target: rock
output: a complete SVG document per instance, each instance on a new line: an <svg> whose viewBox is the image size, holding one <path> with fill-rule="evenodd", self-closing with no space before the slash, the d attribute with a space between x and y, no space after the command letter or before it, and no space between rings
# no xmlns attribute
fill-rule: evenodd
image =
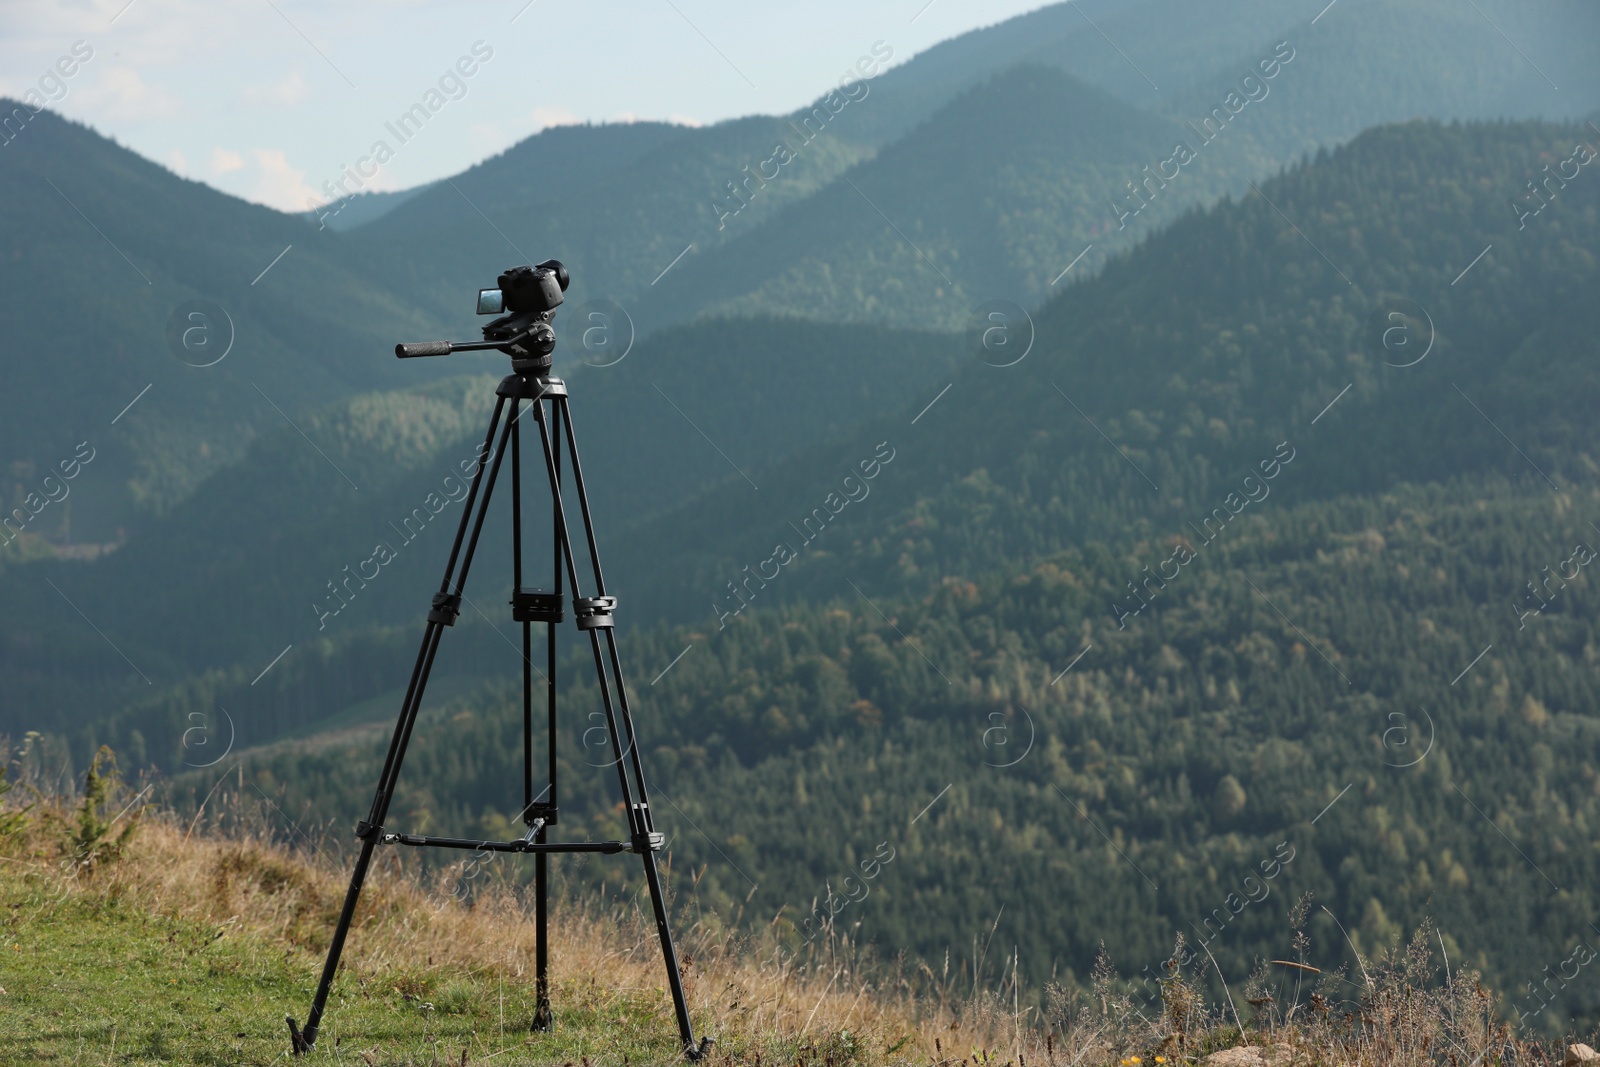
<svg viewBox="0 0 1600 1067"><path fill-rule="evenodd" d="M1201 1062L1206 1067L1283 1067L1292 1061L1292 1049L1288 1046L1276 1045L1260 1047L1242 1047L1225 1050L1209 1055ZM1600 1059L1595 1062L1600 1065Z"/></svg>
<svg viewBox="0 0 1600 1067"><path fill-rule="evenodd" d="M1588 1045L1579 1043L1568 1046L1563 1061L1563 1067L1576 1067L1587 1064L1600 1064L1600 1054Z"/></svg>
<svg viewBox="0 0 1600 1067"><path fill-rule="evenodd" d="M1259 1049L1248 1047L1242 1047L1221 1051L1208 1056L1201 1062L1207 1067L1265 1067L1266 1061L1261 1055Z"/></svg>

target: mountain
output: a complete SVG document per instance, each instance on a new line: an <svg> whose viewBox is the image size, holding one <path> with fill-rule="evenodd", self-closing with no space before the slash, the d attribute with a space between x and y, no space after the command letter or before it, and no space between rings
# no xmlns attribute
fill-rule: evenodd
<svg viewBox="0 0 1600 1067"><path fill-rule="evenodd" d="M1320 968L1334 971L1433 916L1448 955L1526 1000L1518 978L1572 951L1572 931L1598 919L1587 896L1600 750L1592 663L1600 653L1600 619L1584 577L1600 502L1590 410L1597 385L1578 354L1594 352L1596 260L1584 240L1600 215L1600 191L1583 168L1535 214L1510 209L1528 178L1582 156L1577 126L1413 123L1376 129L1261 186L1261 194L1188 215L1039 313L1035 351L1010 367L968 364L857 429L750 472L759 491L734 476L602 545L628 617L622 634L642 738L678 858L696 870L700 907L768 916L798 945L817 902L884 949L930 959L975 937L1012 945L1026 984L1086 985L1101 943L1125 974L1156 973L1177 932L1205 946L1228 977L1290 951L1283 911L1308 891L1334 918L1316 920ZM335 633L268 685L344 679L345 716L310 738L316 707L251 694L252 663L191 680L182 693L100 721L95 739L198 765L196 736L225 740L216 708L250 707L249 740L302 730L300 740L227 753L282 810L359 813L380 759L414 625ZM396 804L395 825L489 837L515 821L520 714L502 610L483 592L483 615L448 636L443 691L428 705ZM602 755L576 713L561 736L567 833L614 835ZM561 667L570 708L594 707L598 697L577 654ZM1559 994L1559 1011L1594 1020L1600 1003L1576 987ZM874 858L880 871L865 897L843 878ZM172 796L202 795L212 780L184 774Z"/></svg>
<svg viewBox="0 0 1600 1067"><path fill-rule="evenodd" d="M923 329L964 329L979 303L1001 298L1031 309L1056 291L1069 264L1081 276L1188 210L1377 122L1416 116L1580 115L1600 94L1581 42L1600 29L1593 6L1567 0L1531 11L1388 0L1345 0L1310 23L1257 1L1220 10L1167 0L1124 7L1057 5L960 37L907 60L891 40L863 43L858 82L847 82L790 116L754 116L702 128L646 123L552 128L449 180L402 194L348 202L327 229L228 198L44 112L7 148L5 293L0 313L18 352L52 352L16 369L17 399L0 406L0 457L10 469L4 494L14 508L81 445L95 450L95 488L32 524L54 546L83 554L114 544L241 456L256 433L353 394L457 372L440 367L403 370L382 358L396 338L438 336L458 326L469 295L512 261L562 256L574 267L573 318L602 298L626 308L639 335L702 315L794 314L821 321L867 321ZM184 365L170 349L207 331L233 334L237 344L216 366ZM89 263L106 279L90 312L77 299ZM1146 176L1170 168L1178 138L1198 155L1171 181ZM93 412L73 399L86 376L103 388ZM1282 69L1228 102L1264 61ZM196 299L224 321L189 326ZM1214 138L1203 120L1243 108ZM776 163L777 142L791 144L792 160Z"/></svg>
<svg viewBox="0 0 1600 1067"><path fill-rule="evenodd" d="M42 484L84 442L95 455L67 506L40 513L28 530L67 543L102 543L175 504L205 478L238 460L256 435L339 397L416 379L386 358L397 332L433 336L440 326L374 280L369 264L316 242L302 220L240 201L173 174L79 125L41 111L6 148L7 164L0 176L0 219L4 220L4 254L0 256L0 327L8 338L7 389L0 403L0 457L5 461L7 507L21 507L28 494L61 493ZM193 300L222 308L188 320Z"/></svg>
<svg viewBox="0 0 1600 1067"><path fill-rule="evenodd" d="M763 115L696 129L655 122L547 129L503 153L421 193L383 217L346 235L356 255L395 264L395 280L431 300L488 285L507 264L561 257L574 281L568 298L576 307L597 299L628 301L670 266L691 243L714 241L718 225L712 199L724 183L744 179L740 168L757 163L754 145L766 153L787 128L784 118ZM784 185L765 200L776 205L804 197L869 150L863 145L838 135L824 140L790 167ZM835 134L849 127L850 111L827 124ZM771 208L760 204L740 221L752 225ZM660 323L640 321L646 333Z"/></svg>
<svg viewBox="0 0 1600 1067"><path fill-rule="evenodd" d="M1600 98L1600 83L1580 42L1600 29L1600 13L1576 0L1533 11L1386 0L1346 0L1313 23L1260 1L1221 8L1169 0L1127 6L1055 5L955 39L883 71L898 54L889 39L862 49L866 81L847 82L789 116L743 118L693 130L648 124L551 129L427 192L352 236L375 257L401 258L424 246L434 291L467 291L510 250L575 249L576 302L604 299L622 304L647 331L700 314L791 313L813 318L961 329L976 305L1001 296L1030 308L1052 295L1052 282L1070 262L1089 272L1189 208L1235 193L1315 150L1341 143L1370 125L1412 118L1577 117ZM1174 144L1182 141L1197 161L1174 165ZM1518 45L1496 31L1515 16ZM1434 44L1420 56L1411 43L1421 38Z"/></svg>
<svg viewBox="0 0 1600 1067"><path fill-rule="evenodd" d="M1025 987L1085 988L1102 944L1123 975L1157 978L1180 933L1236 986L1262 960L1289 957L1293 932L1284 916L1299 897L1315 893L1315 967L1357 969L1349 948L1371 957L1431 917L1448 958L1507 991L1507 1013L1538 1009L1522 978L1571 953L1574 931L1599 918L1584 887L1598 874L1586 838L1600 813L1594 656L1600 655L1600 616L1586 580L1559 594L1572 598L1519 630L1509 605L1520 581L1593 541L1568 502L1492 477L1467 486L1431 487L1296 506L1270 501L1169 582L1154 610L1120 630L1106 604L1123 578L1171 549L1143 543L1065 553L1024 570L948 582L921 600L849 598L750 615L720 635L712 625L629 641L641 738L675 862L695 872L697 907L726 921L742 911L803 947L820 914L883 952L930 961L990 940L1015 957ZM420 722L390 820L396 831L512 837L520 796L520 703L509 682L450 700ZM243 754L244 772L284 810L355 819L369 801L388 731L376 723L365 731ZM606 752L574 714L561 738L564 832L579 839L617 834ZM1592 991L1556 990L1545 1028L1572 1015L1586 1029L1600 1014ZM571 708L597 707L591 678L576 655L561 682ZM177 797L203 797L216 771L175 782ZM616 872L574 874L617 888Z"/></svg>
<svg viewBox="0 0 1600 1067"><path fill-rule="evenodd" d="M191 495L95 565L46 560L0 573L4 596L32 606L27 620L0 624L0 664L16 698L0 710L0 731L72 730L83 706L126 699L145 711L153 693L164 714L188 705L192 674L238 682L232 665L252 662L251 679L289 644L307 650L321 640L413 618L420 590L436 582L449 539L467 488L460 474L480 444L494 400L494 376L442 380L401 391L361 394L255 438L238 464L204 481ZM781 320L739 320L674 327L641 341L610 366L580 366L571 377L572 413L599 535L608 545L626 520L676 506L709 486L730 481L759 496L748 475L785 454L854 427L950 369L957 358L953 341L943 335ZM291 684L303 720L345 706L327 703L329 692L357 702L388 686L379 671L352 668L348 679L308 666L324 693L313 699ZM495 588L509 580L508 488L502 483L477 570ZM371 562L377 541L394 553L371 583L349 576ZM526 481L535 502L546 496L537 466ZM276 679L250 697L280 692ZM529 502L528 515L545 515L545 506Z"/></svg>
<svg viewBox="0 0 1600 1067"><path fill-rule="evenodd" d="M1187 217L1038 313L1033 352L1012 367L973 361L943 378L950 361L928 337L794 323L706 323L664 333L612 367L586 367L573 376L574 403L608 572L631 620L725 626L745 609L849 595L924 596L948 576L999 572L1084 545L1187 536L1252 469L1318 419L1337 444L1300 466L1277 498L1297 503L1491 475L1581 484L1595 451L1581 414L1593 385L1560 372L1562 354L1592 344L1594 310L1580 298L1596 269L1580 238L1596 194L1576 181L1520 230L1508 203L1545 164L1569 156L1580 127L1413 124L1381 129L1261 187L1263 194ZM488 393L484 381L360 398L307 420L264 440L245 466L213 481L157 528L91 569L64 563L17 568L5 581L37 614L11 630L8 660L28 698L10 724L71 722L72 695L52 692L66 677L127 694L142 683L84 624L81 609L114 646L171 686L188 670L266 667L285 645L415 617L443 546L407 551L360 595L344 576L398 528L474 448ZM1436 332L1426 361L1404 369L1374 337L1389 309L1420 306ZM492 590L503 580L503 531L493 523L485 549ZM1322 411L1333 399L1379 413L1351 428ZM1532 410L1546 413L1515 435L1519 455L1493 429ZM226 626L217 604L249 603L251 627ZM776 544L795 554L768 588ZM748 354L781 330L788 336L756 363ZM730 387L750 403L718 401Z"/></svg>
<svg viewBox="0 0 1600 1067"><path fill-rule="evenodd" d="M1383 416L1341 437L1333 455L1280 492L1295 500L1384 491L1400 481L1442 481L1488 471L1539 478L1490 426L1500 426L1556 485L1582 484L1596 450L1580 415L1595 386L1564 360L1592 347L1596 310L1581 296L1597 268L1584 242L1600 186L1577 177L1536 216L1528 182L1599 139L1585 127L1506 123L1450 126L1421 122L1381 128L1206 213L1189 215L1034 314L1034 351L1013 367L973 361L951 378L951 394L911 424L942 383L853 436L795 456L763 475L762 511L752 512L735 487L722 487L633 533L613 552L626 561L653 552L678 561L671 570L618 570L651 615L702 621L741 567L763 559L830 490L828 470L866 456L886 437L901 454L866 506L846 509L785 581L763 596L770 601L840 594L848 577L871 590L921 592L946 575L999 570L1092 540L1175 534L1208 510L1281 441L1295 439L1336 395L1370 404ZM1383 345L1385 315L1398 311L1420 341L1431 318L1434 345L1425 360L1408 369ZM1519 229L1518 196L1529 198Z"/></svg>
<svg viewBox="0 0 1600 1067"><path fill-rule="evenodd" d="M1319 60L1324 97L1315 121L1325 125L1332 109L1377 108L1343 137L1376 122L1423 114L1441 118L1578 117L1600 92L1583 40L1595 17L1592 7L1570 0L1537 8L1502 1L1459 5L1431 0L1403 5L1386 0L1350 0L1290 7L1264 0L1227 4L1199 4L1168 0L1115 3L1108 0L1053 4L942 42L882 76L884 133L897 137L962 92L1020 63L1050 64L1134 106L1155 110L1202 105L1194 119L1221 100L1211 89L1233 82L1256 66L1259 49L1286 38ZM1424 52L1410 46L1424 33L1431 46Z"/></svg>
<svg viewBox="0 0 1600 1067"><path fill-rule="evenodd" d="M1026 65L1009 70L953 101L917 129L747 235L723 246L691 271L674 271L639 303L641 319L666 318L697 301L727 314L775 308L796 316L828 312L855 319L900 321L912 307L927 313L922 320L946 328L964 326L974 307L989 298L1008 298L1032 307L1085 244L1104 241L1117 222L1105 206L1124 175L1137 176L1156 146L1168 148L1187 133L1180 124L1147 114L1049 67ZM1202 157L1187 177L1193 197L1222 195L1226 180ZM1166 199L1151 214L1173 215L1193 200Z"/></svg>
<svg viewBox="0 0 1600 1067"><path fill-rule="evenodd" d="M362 191L338 202L336 210L329 212L323 209L306 213L308 219L326 225L337 232L343 232L365 224L381 217L425 190L428 186L424 185L402 190L388 192L376 191Z"/></svg>

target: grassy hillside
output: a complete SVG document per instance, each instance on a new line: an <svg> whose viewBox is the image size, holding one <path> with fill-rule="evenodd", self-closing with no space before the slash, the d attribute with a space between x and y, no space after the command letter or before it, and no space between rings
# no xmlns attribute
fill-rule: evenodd
<svg viewBox="0 0 1600 1067"><path fill-rule="evenodd" d="M10 917L0 933L7 959L0 971L0 1063L253 1064L283 1061L289 1045L284 1016L305 1014L346 882L332 856L309 859L264 842L249 830L218 837L165 817L148 818L120 856L80 862L57 846L71 813L55 809L4 840L0 858L0 896ZM365 897L317 1049L320 1060L373 1064L472 1063L682 1063L652 923L630 899L566 903L554 916L551 961L555 1032L532 1035L534 928L524 901L498 880L424 879L397 864L374 878ZM679 925L684 972L696 1025L717 1038L712 1064L799 1062L834 1065L883 1063L890 1045L907 1052L921 1044L919 1029L902 997L873 991L860 979L834 984L816 962L740 957L724 933L689 920ZM223 811L250 818L250 804L223 796Z"/></svg>
<svg viewBox="0 0 1600 1067"><path fill-rule="evenodd" d="M329 842L292 851L263 841L261 826L276 815L224 787L212 792L205 823L133 806L114 788L0 811L1 952L0 1063L252 1064L283 1061L287 1054L282 1016L304 1010L344 880ZM1046 999L1024 1002L1002 964L989 973L976 953L954 972L896 973L838 934L803 954L733 936L692 902L693 883L680 875L679 956L696 1026L715 1041L707 1062L717 1067L779 1063L807 1067L975 1063L1099 1067L1139 1063L1232 1064L1287 1061L1408 1067L1433 1047L1494 1064L1558 1056L1560 1049L1519 1040L1495 1015L1475 973L1434 960L1424 927L1403 953L1362 962L1360 984L1328 975L1313 988L1259 977L1248 984L1244 1012L1205 1003L1185 956L1157 982L1126 982L1103 959L1091 997L1054 990ZM555 910L551 956L555 1032L530 1035L532 930L526 896L501 868L484 872L462 864L424 876L407 863L383 863L369 880L316 1056L342 1063L681 1064L648 919L627 896L564 898Z"/></svg>

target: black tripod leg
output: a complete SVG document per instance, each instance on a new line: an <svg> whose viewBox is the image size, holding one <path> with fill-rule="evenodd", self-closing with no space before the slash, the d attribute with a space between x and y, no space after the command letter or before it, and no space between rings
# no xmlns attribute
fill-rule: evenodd
<svg viewBox="0 0 1600 1067"><path fill-rule="evenodd" d="M550 1032L554 1027L548 992L548 936L547 891L548 856L542 852L535 859L536 931L536 1011L529 1030L536 1032ZM523 689L522 700L524 747L524 822L530 824L535 817L532 813L534 804L532 734L533 670L531 659L531 620L524 619L521 624ZM521 453L520 424L514 421L512 434L513 534L514 587L520 591L523 587L521 501ZM534 839L537 844L546 842L546 832L542 824ZM553 680L554 658L552 651L549 667ZM553 624L546 623L547 631L553 635ZM542 403L535 398L533 405Z"/></svg>
<svg viewBox="0 0 1600 1067"><path fill-rule="evenodd" d="M664 890L651 843L654 827L613 629L606 625L589 631L607 724L618 769L620 786L634 833L635 850L641 855L685 1055L691 1060L701 1059L710 1043L696 1043L669 921ZM552 398L553 433L565 436L586 539L599 597L605 595L603 574L569 408L565 397ZM577 580L559 492L559 481L552 467L552 488L576 598ZM599 630L604 628L611 669L610 676L615 682L615 704L600 646ZM540 421L541 438L545 437L547 427ZM544 438L547 456L552 445ZM623 730L620 736L617 725L620 716Z"/></svg>
<svg viewBox="0 0 1600 1067"><path fill-rule="evenodd" d="M313 1049L374 848L381 838L383 825L445 625L451 625L458 610L460 593L465 582L516 414L501 432L500 445L485 476L484 458L491 446L504 409L504 397L496 403L438 595L434 603L369 814L356 830L362 844L305 1028L300 1030L292 1017L287 1019L294 1054L308 1053ZM459 555L470 524L472 529L465 556ZM462 565L452 593L451 584L459 557ZM482 501L476 500L481 486Z"/></svg>
<svg viewBox="0 0 1600 1067"><path fill-rule="evenodd" d="M547 900L548 854L541 852L536 855L535 870L536 896L536 1012L530 1028L532 1032L551 1032L555 1028L549 994L547 925L548 921ZM536 843L546 842L546 832L542 827L536 837Z"/></svg>
<svg viewBox="0 0 1600 1067"><path fill-rule="evenodd" d="M524 754L524 803L522 814L525 824L532 821L531 811L534 801L532 763L532 713L531 621L523 618L520 623L522 666L522 698ZM520 420L512 421L511 449L512 465L512 524L513 590L519 594L523 588L522 543L521 467Z"/></svg>
<svg viewBox="0 0 1600 1067"><path fill-rule="evenodd" d="M549 993L548 955L548 927L549 855L542 852L536 855L535 868L536 952L536 1012L532 1027L535 1032L550 1032L555 1028ZM558 815L556 735L557 623L546 621L547 683L547 794L553 821ZM562 590L562 548L555 513L552 507L553 590L559 604ZM560 451L558 446L552 455L552 466L559 482L561 464ZM547 842L548 820L535 838L538 843ZM541 412L543 400L536 400Z"/></svg>

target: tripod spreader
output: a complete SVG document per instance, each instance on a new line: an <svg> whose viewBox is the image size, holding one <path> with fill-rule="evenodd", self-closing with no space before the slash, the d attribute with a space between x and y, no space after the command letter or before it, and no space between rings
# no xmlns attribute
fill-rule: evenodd
<svg viewBox="0 0 1600 1067"><path fill-rule="evenodd" d="M504 842L435 837L405 834L384 834L381 841L386 844L400 844L419 847L435 847L520 854L572 852L582 853L619 854L625 852L658 851L664 846L664 833L652 832L645 835L640 847L622 841L588 841L539 843L527 838Z"/></svg>

